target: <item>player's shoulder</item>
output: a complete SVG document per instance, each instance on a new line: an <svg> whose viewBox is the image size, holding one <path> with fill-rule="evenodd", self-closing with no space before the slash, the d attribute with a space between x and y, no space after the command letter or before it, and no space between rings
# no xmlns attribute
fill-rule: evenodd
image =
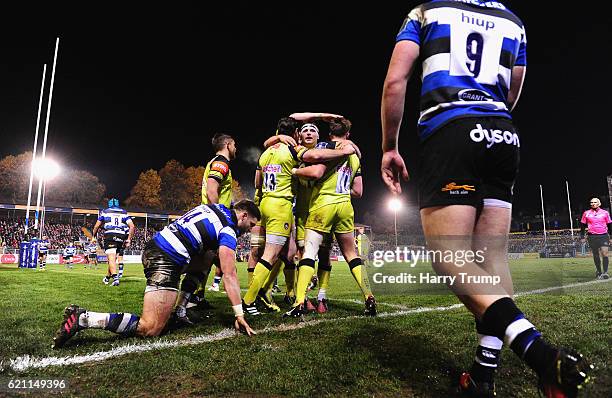
<svg viewBox="0 0 612 398"><path fill-rule="evenodd" d="M217 155L211 160L210 165L210 170L219 172L224 175L228 174L230 171L230 162L228 159L221 155Z"/></svg>
<svg viewBox="0 0 612 398"><path fill-rule="evenodd" d="M500 17L511 20L522 27L524 22L501 1L475 0L430 0L419 5L412 10L415 11L425 12L431 10L446 7L475 12L479 12L493 16Z"/></svg>

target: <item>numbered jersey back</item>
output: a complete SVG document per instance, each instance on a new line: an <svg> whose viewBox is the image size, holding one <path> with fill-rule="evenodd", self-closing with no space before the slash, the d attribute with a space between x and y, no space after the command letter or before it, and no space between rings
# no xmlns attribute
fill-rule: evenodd
<svg viewBox="0 0 612 398"><path fill-rule="evenodd" d="M122 236L127 236L129 229L128 222L131 218L124 209L118 208L109 208L100 212L98 219L100 221L103 223L104 233L105 235L110 234Z"/></svg>
<svg viewBox="0 0 612 398"><path fill-rule="evenodd" d="M397 41L409 40L419 44L423 71L420 107L419 132L421 139L425 139L440 127L454 119L470 116L480 117L495 116L511 118L507 106L507 99L513 66L526 66L526 36L524 26L520 19L499 2L476 0L434 0L418 6L409 13L397 37Z"/></svg>

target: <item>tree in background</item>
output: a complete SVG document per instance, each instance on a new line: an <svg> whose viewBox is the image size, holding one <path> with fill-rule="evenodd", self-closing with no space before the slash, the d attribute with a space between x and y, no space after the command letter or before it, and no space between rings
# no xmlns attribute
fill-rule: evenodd
<svg viewBox="0 0 612 398"><path fill-rule="evenodd" d="M161 179L157 171L152 169L140 173L138 180L132 189L130 195L125 202L127 206L132 206L146 209L161 210L162 206L160 194L161 194Z"/></svg>
<svg viewBox="0 0 612 398"><path fill-rule="evenodd" d="M234 203L244 199L247 199L247 196L243 191L238 181L233 179L232 184L232 200Z"/></svg>
<svg viewBox="0 0 612 398"><path fill-rule="evenodd" d="M106 189L105 185L100 182L98 178L88 171L69 168L64 170L61 174L52 180L47 181L45 197L46 202L62 202L72 205L96 205L102 202ZM17 202L25 202L27 198L32 152L26 152L16 156L10 155L0 160L0 198ZM38 181L35 177L33 184L33 200L36 200Z"/></svg>
<svg viewBox="0 0 612 398"><path fill-rule="evenodd" d="M188 208L190 209L201 204L202 200L202 182L205 170L205 167L201 166L196 167L192 166L185 169L185 174L189 188L189 192L190 200Z"/></svg>
<svg viewBox="0 0 612 398"><path fill-rule="evenodd" d="M10 155L0 160L0 197L15 201L19 201L26 200L28 188L32 152L26 152L16 156Z"/></svg>
<svg viewBox="0 0 612 398"><path fill-rule="evenodd" d="M185 166L173 159L166 163L164 167L159 172L159 176L161 180L161 190L160 197L163 210L170 211L183 211L188 210L192 198L190 194L190 187L185 175Z"/></svg>
<svg viewBox="0 0 612 398"><path fill-rule="evenodd" d="M102 203L106 189L105 185L100 182L98 178L88 171L73 169L68 169L58 177L48 182L45 196L47 202L65 202L74 205L97 204Z"/></svg>

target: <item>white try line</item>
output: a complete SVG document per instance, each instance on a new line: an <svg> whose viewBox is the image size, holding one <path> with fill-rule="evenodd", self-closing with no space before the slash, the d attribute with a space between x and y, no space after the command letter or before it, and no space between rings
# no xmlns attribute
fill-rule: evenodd
<svg viewBox="0 0 612 398"><path fill-rule="evenodd" d="M11 370L18 372L55 366L65 366L96 362L131 354L196 345L229 339L240 335L232 329L225 329L210 335L201 335L178 340L162 339L156 341L120 346L107 351L101 351L90 354L59 357L47 357L39 358L26 355L9 360L5 363L0 363L0 371ZM341 318L316 319L297 323L282 324L257 331L258 335L277 332L281 333L329 323L366 318L365 316L349 316ZM454 304L454 305L435 307L423 307L378 314L378 318L388 318L428 312L442 312L462 308L464 304ZM606 280L597 280L560 286L556 286L518 293L514 296L523 296L541 294L552 291L585 286L612 281L612 279Z"/></svg>

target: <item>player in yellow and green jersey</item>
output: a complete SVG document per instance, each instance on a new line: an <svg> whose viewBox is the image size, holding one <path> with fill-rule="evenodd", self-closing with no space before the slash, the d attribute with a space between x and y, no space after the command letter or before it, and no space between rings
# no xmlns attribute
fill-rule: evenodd
<svg viewBox="0 0 612 398"><path fill-rule="evenodd" d="M206 166L202 183L202 204L222 204L229 209L232 201L232 184L233 180L230 165L230 161L235 159L237 150L235 141L230 135L217 133L212 140L212 146L216 153L214 158L210 160Z"/></svg>
<svg viewBox="0 0 612 398"><path fill-rule="evenodd" d="M351 145L341 146L337 149L308 149L302 146L292 146L282 143L277 143L264 151L259 160L260 170L257 170L257 187L262 187L262 197L260 205L262 216L262 225L266 233L266 241L263 254L256 265L251 284L243 299L243 306L246 313L253 315L259 314L255 301L262 296L260 292L281 252L288 242L293 224L292 206L295 192L292 180L292 170L303 161L311 163L327 162L347 156L355 152L355 148ZM278 124L290 124L297 127L297 121L292 118L283 118Z"/></svg>
<svg viewBox="0 0 612 398"><path fill-rule="evenodd" d="M265 231L260 220L255 227L251 229L251 248L249 258L247 263L248 279L248 286L250 286L253 278L255 267L262 255L265 244ZM274 145L281 143L294 147L298 145L295 139L298 124L294 119L282 118L277 125L276 135L268 138L264 143L264 148L268 148ZM286 284L292 288L294 284L295 264L292 259L295 253L295 249L291 244L284 254L283 252L280 257L285 266L284 269ZM258 164L256 175L254 201L259 207L263 196L261 184L258 185L258 178L261 178L261 169ZM263 297L266 301L268 310L280 311L280 308L274 304L271 296L266 293ZM264 285L269 285L269 283L274 281L279 270L274 268L268 278ZM267 286L261 287L265 291ZM277 265L273 263L273 267Z"/></svg>
<svg viewBox="0 0 612 398"><path fill-rule="evenodd" d="M303 178L316 179L311 198L308 218L306 224L304 255L299 264L296 302L293 308L283 316L290 317L298 317L305 313L304 304L305 290L314 272L315 257L321 244L330 234L334 235L355 279L364 295L366 308L365 313L372 316L376 314L376 303L367 283L367 277L363 261L357 254L354 241L354 212L351 201L351 197L361 197L363 186L359 156L354 154L346 158L323 165L316 165L293 170L294 174ZM319 143L316 148L335 148L349 138L351 124L346 118L340 118L330 122L330 142Z"/></svg>
<svg viewBox="0 0 612 398"><path fill-rule="evenodd" d="M304 251L305 225L309 213L310 203L314 182L309 180L302 179L298 179L294 209L296 228L296 239L298 254L298 260L302 259ZM331 270L330 253L332 242L331 235L327 241L320 245L318 252L317 279L319 285L318 304L315 308L319 314L327 312L327 299L326 294L329 283ZM317 120L331 121L342 116L326 113L298 113L291 116L310 123L304 123L300 130L299 137L300 144L309 148L314 148L317 144L319 137L319 129L316 124L309 122ZM295 296L288 291L284 301L292 305L295 301ZM313 308L306 295L305 308ZM312 285L316 284L313 279Z"/></svg>
<svg viewBox="0 0 612 398"><path fill-rule="evenodd" d="M237 150L235 141L229 134L217 133L212 137L212 147L216 154L207 164L204 172L202 184L202 204L222 204L229 209L232 201L232 176L230 166L230 161L235 159ZM207 264L203 264L203 270L187 272L181 284L180 292L175 311L176 317L178 321L189 324L191 323L186 315L186 304L197 290L201 307L205 308L209 305L203 297L204 290L210 269ZM219 286L222 276L221 268L217 266L214 280L210 290L219 291ZM207 252L205 263L210 263L211 258L217 264L216 257Z"/></svg>

